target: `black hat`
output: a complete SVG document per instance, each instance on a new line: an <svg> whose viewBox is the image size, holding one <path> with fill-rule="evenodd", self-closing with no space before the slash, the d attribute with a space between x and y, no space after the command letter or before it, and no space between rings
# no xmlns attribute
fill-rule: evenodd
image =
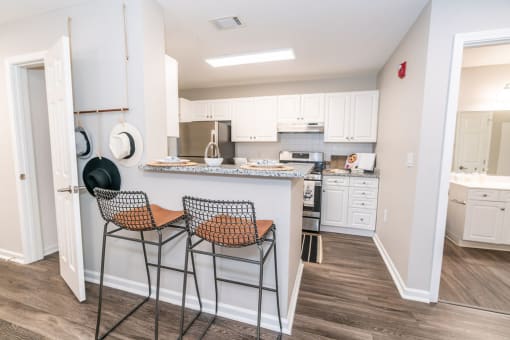
<svg viewBox="0 0 510 340"><path fill-rule="evenodd" d="M116 165L108 159L104 157L97 157L90 160L85 166L83 173L83 180L86 187L91 195L95 196L93 190L97 187L104 189L116 190L120 190L121 184L121 179L119 171Z"/></svg>

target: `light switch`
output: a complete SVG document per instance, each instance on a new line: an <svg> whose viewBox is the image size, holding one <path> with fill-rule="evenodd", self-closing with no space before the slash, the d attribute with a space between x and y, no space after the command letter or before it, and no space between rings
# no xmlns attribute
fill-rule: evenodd
<svg viewBox="0 0 510 340"><path fill-rule="evenodd" d="M415 156L414 152L408 152L407 155L407 161L406 163L407 167L414 167L415 165Z"/></svg>

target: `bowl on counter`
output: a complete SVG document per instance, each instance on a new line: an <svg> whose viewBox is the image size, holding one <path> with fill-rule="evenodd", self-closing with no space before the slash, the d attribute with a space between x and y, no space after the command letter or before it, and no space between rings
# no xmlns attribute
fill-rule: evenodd
<svg viewBox="0 0 510 340"><path fill-rule="evenodd" d="M208 166L213 167L217 167L221 165L223 161L223 158L219 157L220 158L207 158L207 157L203 159L207 165Z"/></svg>

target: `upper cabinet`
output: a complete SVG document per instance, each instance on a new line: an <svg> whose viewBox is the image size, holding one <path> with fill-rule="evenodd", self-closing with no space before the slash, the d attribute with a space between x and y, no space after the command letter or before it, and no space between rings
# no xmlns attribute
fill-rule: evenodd
<svg viewBox="0 0 510 340"><path fill-rule="evenodd" d="M184 98L180 98L179 101L179 122L192 122L193 120L194 105L196 105L191 101Z"/></svg>
<svg viewBox="0 0 510 340"><path fill-rule="evenodd" d="M277 120L278 102L276 97L255 97L249 98L237 99L232 102L232 142L273 142L277 141Z"/></svg>
<svg viewBox="0 0 510 340"><path fill-rule="evenodd" d="M205 100L203 101L194 101L193 116L193 121L214 121L231 120L232 100Z"/></svg>
<svg viewBox="0 0 510 340"><path fill-rule="evenodd" d="M290 95L278 96L278 122L324 122L324 94L307 94L305 95Z"/></svg>
<svg viewBox="0 0 510 340"><path fill-rule="evenodd" d="M165 91L166 113L166 125L167 136L172 137L179 137L179 124L180 120L179 113L178 81L178 65L177 61L166 54L165 59Z"/></svg>
<svg viewBox="0 0 510 340"><path fill-rule="evenodd" d="M378 94L378 91L366 91L362 92L338 93L325 94L325 142L344 142L367 143L374 143L377 139Z"/></svg>

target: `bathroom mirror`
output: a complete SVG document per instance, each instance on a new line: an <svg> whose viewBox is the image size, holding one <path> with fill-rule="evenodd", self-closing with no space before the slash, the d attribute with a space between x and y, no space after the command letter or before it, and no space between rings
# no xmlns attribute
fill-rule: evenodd
<svg viewBox="0 0 510 340"><path fill-rule="evenodd" d="M510 176L510 111L464 111L458 113L453 165L452 172L478 173L486 173L487 175L502 176Z"/></svg>

